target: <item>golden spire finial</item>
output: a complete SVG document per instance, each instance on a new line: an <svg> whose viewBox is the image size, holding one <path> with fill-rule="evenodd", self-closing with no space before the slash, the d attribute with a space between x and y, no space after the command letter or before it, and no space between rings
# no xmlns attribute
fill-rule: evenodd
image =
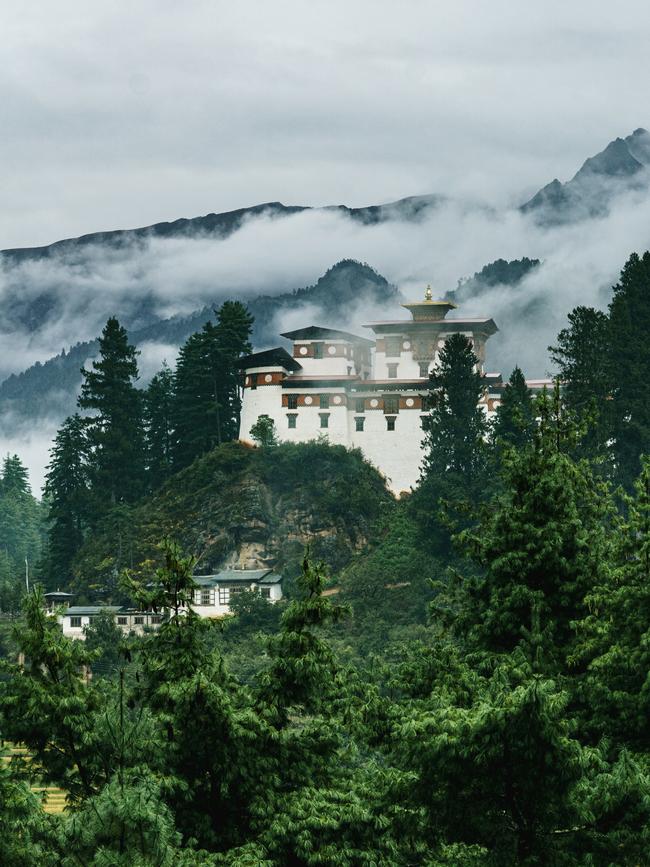
<svg viewBox="0 0 650 867"><path fill-rule="evenodd" d="M425 301L431 301L432 299L432 290L430 285L427 285L427 287L425 293Z"/></svg>

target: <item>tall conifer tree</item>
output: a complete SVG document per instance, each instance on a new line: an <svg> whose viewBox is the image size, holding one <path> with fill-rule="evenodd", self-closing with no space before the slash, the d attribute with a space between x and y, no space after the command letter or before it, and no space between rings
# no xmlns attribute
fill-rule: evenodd
<svg viewBox="0 0 650 867"><path fill-rule="evenodd" d="M551 358L555 365L562 385L562 397L568 409L588 422L588 428L579 446L579 454L586 457L602 457L607 453L611 432L611 398L614 379L616 372L611 358L609 318L606 314L593 308L578 306L568 314L569 326L558 333L556 345L549 347Z"/></svg>
<svg viewBox="0 0 650 867"><path fill-rule="evenodd" d="M613 385L612 404L614 449L618 478L630 490L640 471L640 455L650 453L650 332L650 251L642 255L632 254L624 266L619 282L614 288L610 309L610 349L608 357Z"/></svg>
<svg viewBox="0 0 650 867"><path fill-rule="evenodd" d="M173 421L174 425L174 462L177 469L187 466L197 457L219 444L237 438L241 405L238 361L241 356L251 351L250 336L253 319L246 307L239 302L226 301L217 312L217 323L207 322L201 331L191 335L180 351L174 381Z"/></svg>
<svg viewBox="0 0 650 867"><path fill-rule="evenodd" d="M533 435L534 421L533 401L531 392L519 367L515 367L503 392L501 402L497 409L493 432L496 439L510 445L520 447L531 441Z"/></svg>
<svg viewBox="0 0 650 867"><path fill-rule="evenodd" d="M50 586L65 586L70 579L73 559L83 543L91 512L88 458L88 441L84 420L76 414L66 420L56 435L50 454L51 459L49 464L44 492L49 509L48 514L49 521L47 554L44 560Z"/></svg>
<svg viewBox="0 0 650 867"><path fill-rule="evenodd" d="M98 361L93 361L91 370L82 369L83 379L78 405L92 414L86 417L91 455L89 468L94 495L100 513L117 504L133 502L142 494L144 486L144 453L141 394L134 385L138 378L137 351L129 344L127 332L113 316L107 322L99 341L100 356Z"/></svg>
<svg viewBox="0 0 650 867"><path fill-rule="evenodd" d="M150 490L158 488L172 473L172 455L173 433L172 410L174 377L170 368L165 363L161 370L152 378L144 395L144 423L146 454L147 486Z"/></svg>

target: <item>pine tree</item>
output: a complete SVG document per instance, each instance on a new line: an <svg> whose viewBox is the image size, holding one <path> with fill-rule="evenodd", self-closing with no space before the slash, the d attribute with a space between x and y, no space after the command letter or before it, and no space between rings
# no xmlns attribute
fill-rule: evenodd
<svg viewBox="0 0 650 867"><path fill-rule="evenodd" d="M503 391L500 404L497 409L493 430L493 435L496 440L516 447L521 447L532 440L534 424L534 416L532 394L519 367L515 367Z"/></svg>
<svg viewBox="0 0 650 867"><path fill-rule="evenodd" d="M173 422L174 426L174 463L176 468L183 468L216 445L237 438L241 405L238 358L251 351L250 340L252 317L241 303L228 301L217 312L217 323L206 322L201 331L192 335L180 350L174 380Z"/></svg>
<svg viewBox="0 0 650 867"><path fill-rule="evenodd" d="M485 496L488 451L486 442L488 430L486 417L479 403L485 392L484 375L479 371L478 361L467 338L460 334L454 334L446 342L440 354L439 366L430 374L429 414L423 418L424 438L423 447L425 454L422 466L420 483L412 498L412 511L427 536L448 547L448 534L440 531L439 509L441 501L461 501L475 505Z"/></svg>
<svg viewBox="0 0 650 867"><path fill-rule="evenodd" d="M144 454L141 395L134 385L138 377L137 352L129 343L126 331L114 317L108 320L99 341L100 359L92 363L92 370L82 369L83 380L78 404L80 408L92 411L86 418L91 454L89 467L93 492L100 513L117 504L133 502L142 494L144 483Z"/></svg>
<svg viewBox="0 0 650 867"><path fill-rule="evenodd" d="M466 646L480 653L497 654L510 653L521 645L532 659L541 651L541 670L554 673L562 669L576 642L572 623L587 614L587 595L592 591L608 561L610 540L606 529L611 517L611 503L605 483L597 483L587 462L574 460L570 455L579 434L569 415L565 415L557 386L553 398L543 394L537 403L536 414L541 418L532 443L519 451L511 450L505 459L501 479L502 491L484 513L477 528L462 532L459 537L478 570L461 582L453 602L444 594L435 606Z"/></svg>
<svg viewBox="0 0 650 867"><path fill-rule="evenodd" d="M26 468L22 463L17 454L12 455L7 455L3 461L0 477L0 494L6 495L27 494L31 493L28 478L28 472Z"/></svg>
<svg viewBox="0 0 650 867"><path fill-rule="evenodd" d="M161 370L152 378L144 396L144 423L146 458L147 486L151 490L156 490L172 473L172 451L173 439L172 412L174 377L170 368L165 363Z"/></svg>
<svg viewBox="0 0 650 867"><path fill-rule="evenodd" d="M650 346L648 339L650 331L650 252L645 252L641 257L635 253L630 256L621 273L619 282L613 289L613 297L609 307L610 323L610 339L608 359L612 385L612 432L614 440L614 452L618 477L626 488L630 490L640 471L640 455L650 453Z"/></svg>
<svg viewBox="0 0 650 867"><path fill-rule="evenodd" d="M619 743L650 753L650 737L647 724L650 713L650 692L648 688L648 672L650 668L650 460L644 457L641 476L634 484L634 495L625 497L624 512L618 519L613 532L614 553L608 568L599 573L601 580L587 597L588 611L579 625L579 645L576 658L582 666L589 665L581 690L588 721L584 726L592 731L595 739L605 736Z"/></svg>
<svg viewBox="0 0 650 867"><path fill-rule="evenodd" d="M608 449L608 442L611 436L610 400L616 375L611 356L609 318L603 312L579 305L568 314L569 326L558 333L556 346L549 347L551 358L557 369L562 388L563 399L570 410L590 423L579 448L579 453L586 457L604 456Z"/></svg>
<svg viewBox="0 0 650 867"><path fill-rule="evenodd" d="M74 557L82 546L92 513L88 462L89 458L88 441L84 420L76 413L66 420L56 435L51 451L44 493L48 508L49 523L45 569L50 587L65 586L70 579Z"/></svg>

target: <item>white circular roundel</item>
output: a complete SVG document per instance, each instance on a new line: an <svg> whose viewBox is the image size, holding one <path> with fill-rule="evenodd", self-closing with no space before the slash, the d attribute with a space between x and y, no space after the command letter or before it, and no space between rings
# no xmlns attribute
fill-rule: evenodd
<svg viewBox="0 0 650 867"><path fill-rule="evenodd" d="M333 399L333 403L338 405L341 404L341 398L339 395L335 395Z"/></svg>
<svg viewBox="0 0 650 867"><path fill-rule="evenodd" d="M300 355L307 355L308 351L308 348L305 346L301 346L299 350Z"/></svg>
<svg viewBox="0 0 650 867"><path fill-rule="evenodd" d="M313 401L313 398L310 396L306 396L304 400L304 403L307 405L311 405Z"/></svg>
<svg viewBox="0 0 650 867"><path fill-rule="evenodd" d="M407 340L403 342L403 347L405 350L409 350L411 348L411 344L410 341Z"/></svg>
<svg viewBox="0 0 650 867"><path fill-rule="evenodd" d="M373 408L378 406L378 400L374 398L370 400L370 406L373 407Z"/></svg>
<svg viewBox="0 0 650 867"><path fill-rule="evenodd" d="M264 378L267 383L272 381L273 378L271 374L266 374Z"/></svg>
<svg viewBox="0 0 650 867"><path fill-rule="evenodd" d="M414 399L410 397L408 398L407 398L405 402L407 407L413 407L414 405Z"/></svg>
<svg viewBox="0 0 650 867"><path fill-rule="evenodd" d="M250 377L248 376L246 376L245 383L247 385L251 384L250 383Z"/></svg>
<svg viewBox="0 0 650 867"><path fill-rule="evenodd" d="M331 355L335 355L337 350L336 351L336 346L332 345L328 347L328 354Z"/></svg>

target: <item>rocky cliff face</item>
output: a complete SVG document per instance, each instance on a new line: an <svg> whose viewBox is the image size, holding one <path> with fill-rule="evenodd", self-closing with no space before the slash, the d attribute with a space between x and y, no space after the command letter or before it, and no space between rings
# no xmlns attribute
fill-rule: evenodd
<svg viewBox="0 0 650 867"><path fill-rule="evenodd" d="M394 504L381 475L361 458L360 453L317 442L303 444L286 444L261 451L236 443L221 446L179 474L152 497L136 507L118 509L108 517L104 525L87 543L76 563L74 585L79 592L105 590L114 595L119 572L126 567L147 573L159 560L159 542L166 536L178 541L185 552L197 557L197 572L206 574L227 566L253 567L268 566L292 575L307 546L315 558L324 560L333 572L341 569L366 546L376 523Z"/></svg>

